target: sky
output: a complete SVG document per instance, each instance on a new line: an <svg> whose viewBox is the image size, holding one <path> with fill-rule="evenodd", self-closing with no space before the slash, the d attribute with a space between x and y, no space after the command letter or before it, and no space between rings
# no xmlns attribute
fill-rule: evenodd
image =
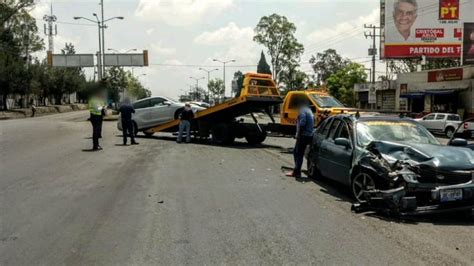
<svg viewBox="0 0 474 266"><path fill-rule="evenodd" d="M151 90L154 96L164 96L175 98L187 91L197 83L189 77L206 78L200 81L200 87L207 83L207 74L200 67L219 70L211 73L211 78L223 78L222 64L213 61L214 58L221 60L237 60L226 67L226 96L230 95L232 75L238 70L244 72L255 72L261 51L266 51L264 47L253 41L254 29L261 17L275 13L285 16L297 26L296 37L306 48L301 61L301 70L312 74L311 66L308 62L311 56L330 48L336 49L342 56L371 67L371 60L367 53L372 41L364 37L364 24L379 24L379 0L204 0L104 0L105 19L122 15L125 20L113 20L107 23L105 34L105 47L115 49L123 52L131 49L148 50L150 66L133 68L134 72L145 86ZM97 26L84 20L74 20L75 15L93 19L92 13L100 13L99 0L36 0L37 5L30 13L36 18L40 33L47 45L47 38L43 32L43 16L48 13L52 2L54 14L57 18L58 33L54 40L56 54L67 43L73 43L77 53L94 53L98 51ZM378 62L377 67L377 74L384 75L385 65ZM271 62L268 54L266 62ZM87 74L92 75L93 71L89 70ZM45 57L45 53L38 56Z"/></svg>

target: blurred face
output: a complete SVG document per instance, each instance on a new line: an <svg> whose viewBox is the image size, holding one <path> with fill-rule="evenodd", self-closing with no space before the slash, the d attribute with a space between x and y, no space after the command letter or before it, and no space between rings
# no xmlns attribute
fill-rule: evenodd
<svg viewBox="0 0 474 266"><path fill-rule="evenodd" d="M470 35L470 39L473 43L474 41L474 31L473 32L472 31Z"/></svg>
<svg viewBox="0 0 474 266"><path fill-rule="evenodd" d="M394 12L394 21L397 28L400 32L405 32L410 30L415 21L417 17L417 11L415 6L409 3L404 2L400 2Z"/></svg>

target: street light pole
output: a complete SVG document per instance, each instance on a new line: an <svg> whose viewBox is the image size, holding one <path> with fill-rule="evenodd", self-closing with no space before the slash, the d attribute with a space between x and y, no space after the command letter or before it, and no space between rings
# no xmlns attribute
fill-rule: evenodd
<svg viewBox="0 0 474 266"><path fill-rule="evenodd" d="M208 78L207 76L208 92L208 100L210 103L210 91L209 87L210 75L211 72L219 70L220 69L215 68L217 69L213 69L209 70L203 68L199 68L199 70L201 70L207 72Z"/></svg>
<svg viewBox="0 0 474 266"><path fill-rule="evenodd" d="M195 101L198 95L198 86L199 80L205 79L205 77L197 78L191 76L190 79L192 79L196 81L195 94L195 99L194 99Z"/></svg>
<svg viewBox="0 0 474 266"><path fill-rule="evenodd" d="M89 21L98 25L98 34L99 46L99 50L97 56L97 68L98 80L101 80L102 78L102 52L102 46L101 29L101 25L99 20L95 13L94 12L94 17L96 17L96 21L83 17L74 17L75 20L78 20L83 19Z"/></svg>
<svg viewBox="0 0 474 266"><path fill-rule="evenodd" d="M225 83L226 79L225 78L226 74L225 70L226 64L232 62L236 62L236 60L234 60L222 61L217 59L213 59L213 61L222 63L223 65L223 77L224 87L223 96L223 100L225 100L225 95L226 85L226 81Z"/></svg>
<svg viewBox="0 0 474 266"><path fill-rule="evenodd" d="M102 30L102 41L103 61L102 59L103 65L102 63L103 69L103 73L105 73L105 32L104 15L104 5L103 0L101 0L100 4L101 6L101 16L102 26L101 24Z"/></svg>

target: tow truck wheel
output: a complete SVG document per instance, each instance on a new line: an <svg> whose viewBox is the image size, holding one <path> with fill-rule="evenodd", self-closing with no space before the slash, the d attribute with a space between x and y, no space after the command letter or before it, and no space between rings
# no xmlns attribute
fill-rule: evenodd
<svg viewBox="0 0 474 266"><path fill-rule="evenodd" d="M255 145L260 144L265 141L267 134L266 136L266 132L257 132L254 134L249 134L245 136L245 138L250 145Z"/></svg>
<svg viewBox="0 0 474 266"><path fill-rule="evenodd" d="M229 125L224 123L222 123L215 125L212 129L212 141L217 144L220 145L227 145L232 144L235 140L235 136L232 131Z"/></svg>
<svg viewBox="0 0 474 266"><path fill-rule="evenodd" d="M366 200L363 194L364 191L369 190L375 188L375 184L374 180L369 174L362 172L361 172L354 176L352 180L351 189L351 191L355 199L359 202L364 201Z"/></svg>

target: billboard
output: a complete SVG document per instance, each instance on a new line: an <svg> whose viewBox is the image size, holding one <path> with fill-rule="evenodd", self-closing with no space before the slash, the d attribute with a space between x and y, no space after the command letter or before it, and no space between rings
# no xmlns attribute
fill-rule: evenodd
<svg viewBox="0 0 474 266"><path fill-rule="evenodd" d="M124 66L137 67L148 66L148 51L144 49L143 53L136 53L114 54L104 54L104 65L107 66Z"/></svg>
<svg viewBox="0 0 474 266"><path fill-rule="evenodd" d="M93 67L94 65L94 55L92 54L73 54L69 55L59 54L53 54L50 52L48 52L47 57L47 61L49 66L58 67Z"/></svg>
<svg viewBox="0 0 474 266"><path fill-rule="evenodd" d="M474 65L474 23L464 23L463 44L463 65Z"/></svg>
<svg viewBox="0 0 474 266"><path fill-rule="evenodd" d="M462 51L462 40L463 26L464 22L474 22L474 0L382 0L383 29L384 33L382 52L381 58L409 58L425 56L429 58L460 58Z"/></svg>

